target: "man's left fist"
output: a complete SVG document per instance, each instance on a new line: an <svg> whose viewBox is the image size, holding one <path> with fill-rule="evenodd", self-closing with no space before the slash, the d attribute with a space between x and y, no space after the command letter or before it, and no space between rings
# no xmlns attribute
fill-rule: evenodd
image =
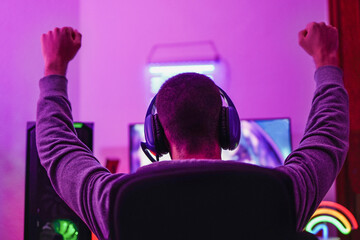
<svg viewBox="0 0 360 240"><path fill-rule="evenodd" d="M81 34L76 30L70 27L64 27L60 29L56 27L54 30L42 35L41 38L42 51L45 63L45 76L52 75L60 75L65 76L67 68L68 63L74 58L81 46Z"/></svg>

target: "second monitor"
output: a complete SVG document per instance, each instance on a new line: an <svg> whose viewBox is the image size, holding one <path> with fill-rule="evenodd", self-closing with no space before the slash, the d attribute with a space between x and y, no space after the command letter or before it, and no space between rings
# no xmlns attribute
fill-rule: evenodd
<svg viewBox="0 0 360 240"><path fill-rule="evenodd" d="M239 146L234 151L222 150L222 160L234 160L254 164L261 166L273 168L282 165L285 159L291 151L290 119L286 118L281 118L277 119L263 119L241 120L241 137ZM140 143L145 141L144 132L144 127L142 123L131 124L129 128L130 142L130 170L132 174L134 172L140 167L151 163L142 151ZM170 160L169 154L168 154L160 158L160 161L165 160Z"/></svg>

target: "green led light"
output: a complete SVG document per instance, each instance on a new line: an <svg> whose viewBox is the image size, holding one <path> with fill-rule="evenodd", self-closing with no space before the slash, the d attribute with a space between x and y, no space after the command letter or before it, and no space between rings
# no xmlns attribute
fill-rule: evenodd
<svg viewBox="0 0 360 240"><path fill-rule="evenodd" d="M65 219L57 219L52 222L53 227L56 233L62 235L63 239L64 240L78 240L78 230L76 226L72 221Z"/></svg>
<svg viewBox="0 0 360 240"><path fill-rule="evenodd" d="M73 124L75 128L82 128L83 127L83 123L75 123Z"/></svg>
<svg viewBox="0 0 360 240"><path fill-rule="evenodd" d="M351 229L346 229L336 218L329 216L323 216L325 215L316 217L309 221L309 222L306 226L305 230L308 232L312 232L313 227L317 224L327 222L333 224L342 234L346 235L350 233L351 231Z"/></svg>

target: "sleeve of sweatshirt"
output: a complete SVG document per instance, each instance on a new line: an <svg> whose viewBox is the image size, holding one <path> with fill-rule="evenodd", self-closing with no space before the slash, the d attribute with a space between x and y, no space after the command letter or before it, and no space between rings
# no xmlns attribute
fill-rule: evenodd
<svg viewBox="0 0 360 240"><path fill-rule="evenodd" d="M67 78L60 76L52 75L42 78L39 83L40 87L40 96L37 107L36 138L38 152L41 164L43 165L55 190L58 194L83 220L96 235L101 239L108 239L109 232L108 227L109 195L110 189L113 182L118 179L120 174L111 174L106 168L102 167L89 149L77 137L73 124L71 110L71 106L67 94Z"/></svg>
<svg viewBox="0 0 360 240"><path fill-rule="evenodd" d="M304 135L298 147L286 158L284 166L277 168L288 174L293 182L297 221L297 230L301 231L328 191L342 167L346 157L349 143L349 114L348 95L344 87L342 78L343 74L339 68L331 66L327 66L318 68L315 74L316 88Z"/></svg>

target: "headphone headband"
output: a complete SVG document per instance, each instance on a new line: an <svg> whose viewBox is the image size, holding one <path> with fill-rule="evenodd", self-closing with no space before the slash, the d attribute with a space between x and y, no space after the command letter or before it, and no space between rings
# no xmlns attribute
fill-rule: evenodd
<svg viewBox="0 0 360 240"><path fill-rule="evenodd" d="M155 105L157 94L156 94L151 101L146 113L146 117L145 118L151 114L152 114L155 107Z"/></svg>
<svg viewBox="0 0 360 240"><path fill-rule="evenodd" d="M218 88L221 96L223 96L223 99L224 97L228 105L228 107L232 107L236 109L235 106L230 98L224 90L222 90L219 86Z"/></svg>

